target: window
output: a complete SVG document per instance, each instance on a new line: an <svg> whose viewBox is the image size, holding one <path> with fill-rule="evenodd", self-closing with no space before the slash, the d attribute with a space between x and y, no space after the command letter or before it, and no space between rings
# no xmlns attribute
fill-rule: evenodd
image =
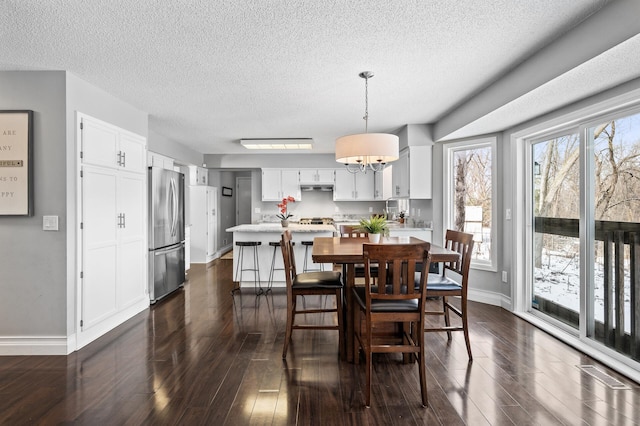
<svg viewBox="0 0 640 426"><path fill-rule="evenodd" d="M496 270L496 254L491 244L496 238L496 227L494 222L496 217L495 188L493 181L495 174L495 166L494 162L496 142L495 138L484 138L484 139L448 144L444 145L445 165L445 195L448 201L444 203L444 212L445 228L463 231L474 235L474 249L472 259L472 266L479 269Z"/></svg>

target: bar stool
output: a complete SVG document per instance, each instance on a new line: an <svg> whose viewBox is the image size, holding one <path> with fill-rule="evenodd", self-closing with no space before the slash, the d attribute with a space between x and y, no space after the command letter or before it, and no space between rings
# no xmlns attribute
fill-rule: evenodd
<svg viewBox="0 0 640 426"><path fill-rule="evenodd" d="M273 282L274 272L278 270L285 271L285 267L279 268L275 268L276 257L281 257L282 254L278 255L279 250L281 253L281 241L273 241L269 242L269 246L273 248L273 252L270 270L268 283L268 287L266 291L267 292L271 291ZM292 245L296 245L293 242Z"/></svg>
<svg viewBox="0 0 640 426"><path fill-rule="evenodd" d="M257 296L264 293L264 289L261 287L258 254L258 247L262 243L258 241L238 241L234 244L239 247L238 262L236 265L236 274L235 281L238 282L238 287L233 289L232 293L240 290L240 286L243 276L243 272L248 271L253 272L254 280L254 288ZM244 251L245 247L254 249L252 251L253 265L249 268L244 268Z"/></svg>
<svg viewBox="0 0 640 426"><path fill-rule="evenodd" d="M319 267L315 268L309 268L308 265L308 261L309 255L308 257L309 248L313 246L313 241L301 241L301 245L305 246L305 250L303 268L303 272L318 271L323 271L323 264L319 264Z"/></svg>

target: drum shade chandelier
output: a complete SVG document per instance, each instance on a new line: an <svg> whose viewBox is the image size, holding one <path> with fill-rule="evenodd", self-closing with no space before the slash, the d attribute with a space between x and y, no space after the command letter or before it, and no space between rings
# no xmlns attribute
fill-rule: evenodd
<svg viewBox="0 0 640 426"><path fill-rule="evenodd" d="M336 161L345 164L347 170L353 173L365 172L369 169L376 171L381 171L384 167L386 163L394 161L399 158L399 139L396 135L380 133L368 133L368 79L374 76L373 72L369 71L363 71L358 75L365 80L365 114L363 118L365 121L365 133L349 135L341 137L336 140L335 149Z"/></svg>

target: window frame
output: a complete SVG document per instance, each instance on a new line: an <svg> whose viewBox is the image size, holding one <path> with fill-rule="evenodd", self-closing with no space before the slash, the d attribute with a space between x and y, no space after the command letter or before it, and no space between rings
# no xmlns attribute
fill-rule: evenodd
<svg viewBox="0 0 640 426"><path fill-rule="evenodd" d="M454 171L456 166L453 164L455 152L488 147L491 149L491 204L491 247L489 260L480 260L472 257L471 264L471 268L486 271L497 272L497 245L496 247L498 233L497 226L498 209L497 188L497 137L493 136L448 143L443 143L443 182L444 186L443 191L444 196L443 211L443 235L445 235L447 229L453 229L455 218L454 200L455 196Z"/></svg>

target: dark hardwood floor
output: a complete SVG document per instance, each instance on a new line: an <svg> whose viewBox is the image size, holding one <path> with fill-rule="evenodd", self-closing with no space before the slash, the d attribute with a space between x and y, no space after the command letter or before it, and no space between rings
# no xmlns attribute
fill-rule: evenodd
<svg viewBox="0 0 640 426"><path fill-rule="evenodd" d="M469 365L462 333L454 333L453 343L447 344L446 335L428 333L426 354L429 408L422 408L416 364L401 364L401 356L378 356L375 360L371 409L364 408L364 366L339 361L336 331L295 331L286 363L281 358L285 321L286 300L283 293L256 297L251 289L231 297L231 260L217 260L209 268L194 266L185 288L70 356L0 356L0 424L77 424L98 425L179 424L246 425L251 424L352 425L411 424L473 425L636 424L640 423L640 387L502 309L471 302L471 338L475 361ZM631 386L631 390L613 390L575 367L582 364L593 364ZM323 303L324 299L305 298L308 305Z"/></svg>

